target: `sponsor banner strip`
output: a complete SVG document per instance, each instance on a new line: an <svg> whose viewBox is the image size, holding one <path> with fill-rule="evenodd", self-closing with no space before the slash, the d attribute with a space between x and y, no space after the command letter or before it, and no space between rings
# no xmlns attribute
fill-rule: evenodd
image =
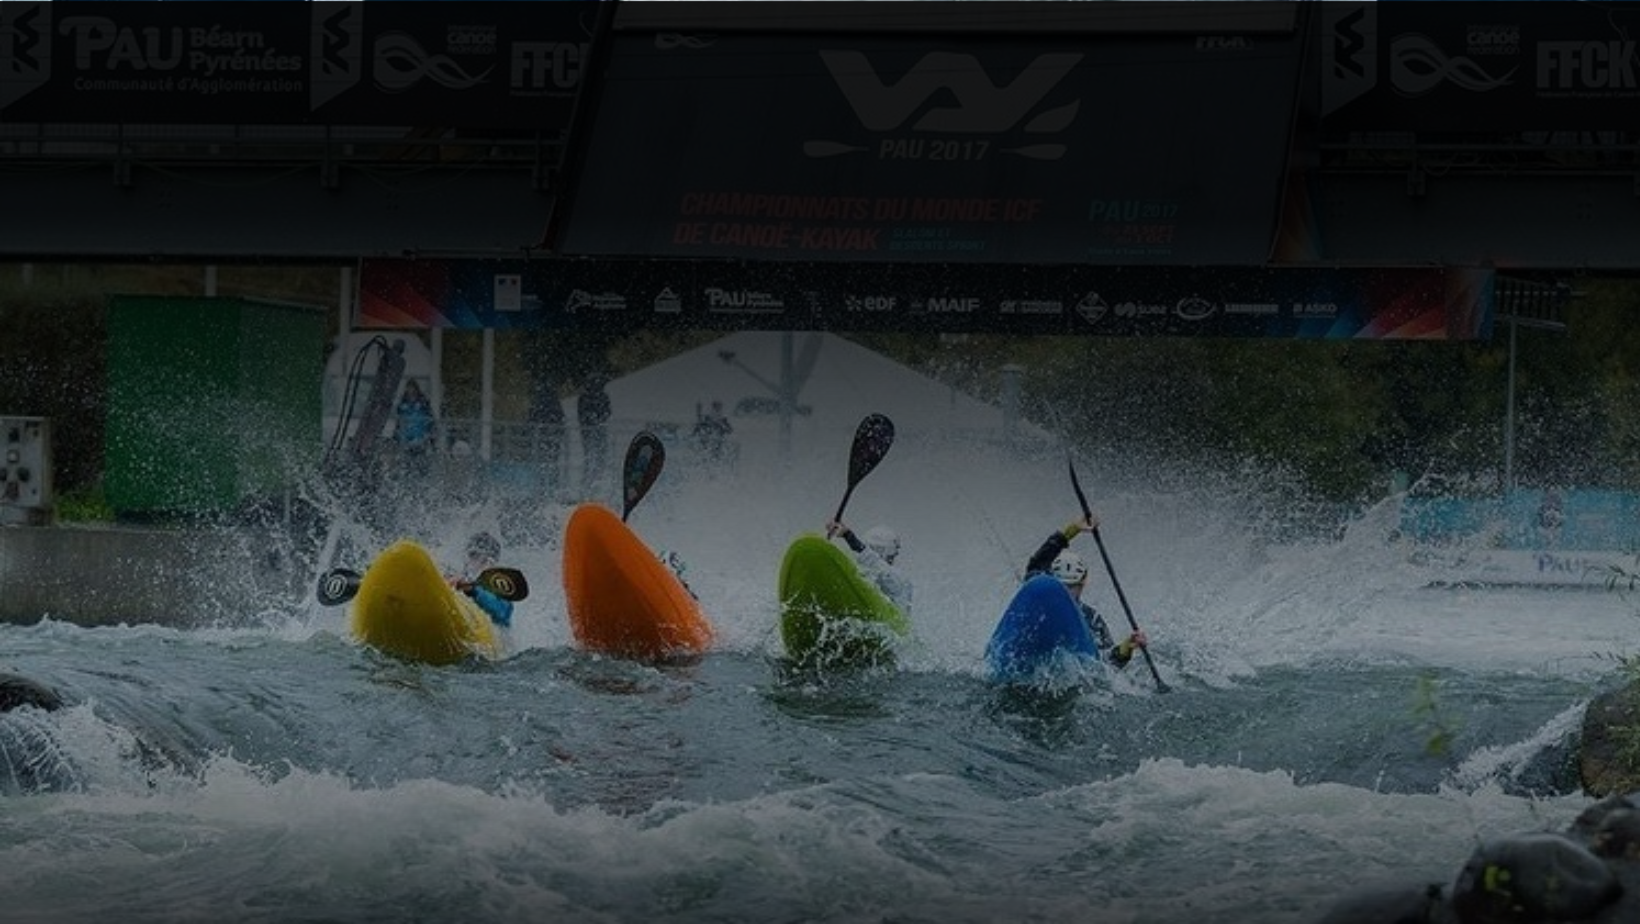
<svg viewBox="0 0 1640 924"><path fill-rule="evenodd" d="M400 125L474 129L561 130L568 126L595 26L598 3L585 0L524 4L476 0L460 4L335 2L318 3L140 3L81 0L0 3L0 122Z"/></svg>
<svg viewBox="0 0 1640 924"><path fill-rule="evenodd" d="M1496 281L1491 269L1414 267L1310 268L1019 266L1002 268L967 264L786 264L672 260L506 260L366 259L359 274L358 328L504 328L772 330L879 330L1130 336L1218 336L1302 339L1475 340L1491 336Z"/></svg>

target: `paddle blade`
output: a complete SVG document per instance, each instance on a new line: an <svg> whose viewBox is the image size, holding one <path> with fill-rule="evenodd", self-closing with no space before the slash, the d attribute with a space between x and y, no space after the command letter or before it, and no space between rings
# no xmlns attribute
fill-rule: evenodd
<svg viewBox="0 0 1640 924"><path fill-rule="evenodd" d="M338 605L349 601L357 594L362 578L358 572L343 568L337 568L328 572L319 579L316 592L318 602L326 606Z"/></svg>
<svg viewBox="0 0 1640 924"><path fill-rule="evenodd" d="M850 488L855 486L881 462L891 447L895 436L895 428L890 419L883 415L873 413L863 419L857 429L851 449L848 480Z"/></svg>
<svg viewBox="0 0 1640 924"><path fill-rule="evenodd" d="M632 509L638 504L658 478L665 461L665 449L659 438L648 430L637 433L628 448L623 465L623 501L622 522L627 519Z"/></svg>
<svg viewBox="0 0 1640 924"><path fill-rule="evenodd" d="M833 519L840 521L849 498L858 483L881 462L891 447L895 436L895 429L891 420L883 414L874 413L866 416L858 426L852 442L849 462L848 481L844 496Z"/></svg>
<svg viewBox="0 0 1640 924"><path fill-rule="evenodd" d="M475 583L486 588L502 599L514 602L526 599L529 593L528 583L521 571L510 568L494 567L483 570L477 577Z"/></svg>

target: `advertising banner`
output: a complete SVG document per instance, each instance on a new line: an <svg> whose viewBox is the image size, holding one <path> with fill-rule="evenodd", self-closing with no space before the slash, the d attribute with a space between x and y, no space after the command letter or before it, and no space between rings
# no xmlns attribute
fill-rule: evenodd
<svg viewBox="0 0 1640 924"><path fill-rule="evenodd" d="M570 255L725 257L779 261L935 263L1258 264L1269 258L1294 106L1302 37L1297 29L1275 34L1035 35L620 33L615 38L582 168L554 249Z"/></svg>
<svg viewBox="0 0 1640 924"><path fill-rule="evenodd" d="M1364 339L1476 340L1490 337L1495 293L1494 272L1478 268L1303 268L1023 266L1001 267L965 264L854 264L657 260L364 260L359 275L358 328L538 328L989 332L1017 334Z"/></svg>
<svg viewBox="0 0 1640 924"><path fill-rule="evenodd" d="M1329 133L1379 131L1519 133L1573 130L1633 131L1640 127L1640 51L1640 4L1478 2L1454 3L1326 3L1319 4L1323 126Z"/></svg>
<svg viewBox="0 0 1640 924"><path fill-rule="evenodd" d="M146 3L75 0L4 2L0 2L0 122L404 125L525 131L567 127L597 18L598 3L582 0L521 4L482 0L458 4L333 2L311 3Z"/></svg>

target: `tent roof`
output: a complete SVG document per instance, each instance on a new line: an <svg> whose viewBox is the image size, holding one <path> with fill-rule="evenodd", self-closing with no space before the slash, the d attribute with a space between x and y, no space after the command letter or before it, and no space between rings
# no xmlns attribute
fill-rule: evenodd
<svg viewBox="0 0 1640 924"><path fill-rule="evenodd" d="M737 332L611 381L608 386L614 424L688 434L700 412L718 399L743 442L761 434L772 436L778 431L778 393L784 345L789 337L793 373L799 377L806 362L811 368L796 397L798 412L791 425L794 449L816 439L845 446L862 417L877 411L893 419L899 437L1003 439L1008 422L1000 409L830 332ZM1014 422L1015 436L1033 440L1051 440L1046 432L1020 419ZM566 420L574 421L574 396L565 401Z"/></svg>

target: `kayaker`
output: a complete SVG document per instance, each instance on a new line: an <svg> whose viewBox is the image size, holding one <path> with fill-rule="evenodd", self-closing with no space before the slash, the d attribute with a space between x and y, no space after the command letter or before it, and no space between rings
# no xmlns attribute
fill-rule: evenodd
<svg viewBox="0 0 1640 924"><path fill-rule="evenodd" d="M692 434L697 446L706 458L713 462L720 462L724 459L727 438L733 433L733 427L723 410L722 400L713 400L708 411L704 413L700 412L697 405L697 418Z"/></svg>
<svg viewBox="0 0 1640 924"><path fill-rule="evenodd" d="M1026 577L1041 573L1050 573L1071 593L1098 645L1108 661L1117 667L1125 667L1137 650L1147 646L1148 640L1143 630L1136 631L1116 645L1105 619L1092 606L1081 599L1088 575L1088 568L1082 557L1068 549L1069 542L1082 532L1091 531L1098 525L1097 517L1071 520L1063 529L1051 534L1026 563Z"/></svg>
<svg viewBox="0 0 1640 924"><path fill-rule="evenodd" d="M699 598L686 579L686 574L688 569L687 564L680 554L675 551L668 549L658 553L658 557L675 575L682 586L694 599L698 600Z"/></svg>
<svg viewBox="0 0 1640 924"><path fill-rule="evenodd" d="M500 557L501 547L499 540L489 532L480 532L471 537L466 548L467 558L466 565L462 572L451 581L451 585L474 600L496 626L506 629L511 627L513 603L498 596L488 589L475 583L475 579L486 569L496 566Z"/></svg>
<svg viewBox="0 0 1640 924"><path fill-rule="evenodd" d="M857 566L862 574L868 578L903 615L910 617L913 592L912 582L894 565L900 550L900 541L897 533L887 526L877 525L868 530L863 541L843 522L833 519L826 522L826 535L828 539L840 536L854 553Z"/></svg>
<svg viewBox="0 0 1640 924"><path fill-rule="evenodd" d="M412 379L407 381L396 409L396 419L395 436L411 473L423 478L429 472L430 454L434 444L436 422L431 403L416 381Z"/></svg>

